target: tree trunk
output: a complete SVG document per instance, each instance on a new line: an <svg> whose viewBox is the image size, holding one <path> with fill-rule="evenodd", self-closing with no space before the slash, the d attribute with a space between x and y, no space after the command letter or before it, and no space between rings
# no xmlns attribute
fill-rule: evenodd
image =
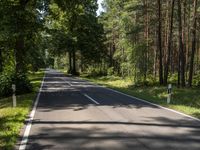
<svg viewBox="0 0 200 150"><path fill-rule="evenodd" d="M21 74L25 73L26 69L25 68L25 63L24 58L25 54L24 45L24 39L23 35L20 35L17 40L16 42L15 49L15 65L16 69L15 67L16 74Z"/></svg>
<svg viewBox="0 0 200 150"><path fill-rule="evenodd" d="M183 7L183 23L182 27L183 25L182 32L182 38L183 50L182 54L183 52L182 58L183 56L182 61L182 87L184 87L186 83L185 84L186 79L186 75L185 77L186 71L186 7L187 3L186 5L186 0L184 0L183 5L184 9Z"/></svg>
<svg viewBox="0 0 200 150"><path fill-rule="evenodd" d="M72 59L71 52L68 52L69 65L69 68L68 73L70 73L71 75L72 71Z"/></svg>
<svg viewBox="0 0 200 150"><path fill-rule="evenodd" d="M73 65L72 72L73 75L77 75L76 66L76 53L74 49L72 53L73 60L73 64L71 65Z"/></svg>
<svg viewBox="0 0 200 150"><path fill-rule="evenodd" d="M146 50L144 56L144 62L145 60L144 66L145 64L144 69L144 81L142 82L146 82L147 75L148 69L148 65L149 61L148 60L149 44L149 19L148 4L148 0L143 0L144 9L145 23L145 27L144 31L145 30L144 34L144 38L146 41Z"/></svg>
<svg viewBox="0 0 200 150"><path fill-rule="evenodd" d="M17 30L16 34L17 34L15 45L14 51L15 59L15 70L16 74L22 74L26 72L26 68L25 59L24 60L26 52L25 49L25 44L24 37L25 39L24 26L24 21L23 23L24 17L23 15L25 12L24 13L26 6L29 1L30 0L20 0L19 3L19 9L18 11L20 12L19 15L16 15L17 19L17 25L16 23Z"/></svg>
<svg viewBox="0 0 200 150"><path fill-rule="evenodd" d="M3 64L2 53L2 49L0 47L0 72L4 71L3 70Z"/></svg>
<svg viewBox="0 0 200 150"><path fill-rule="evenodd" d="M186 86L185 85L185 58L184 47L183 40L183 36L182 32L183 34L182 21L182 8L180 0L176 1L178 2L178 21L179 37L179 59L180 57L179 61L180 65L179 64L180 69L179 67L179 72L181 84L182 87Z"/></svg>
<svg viewBox="0 0 200 150"><path fill-rule="evenodd" d="M190 40L189 42L190 38L190 19L187 19L186 34L186 44L185 51L186 55L185 59L186 57L185 63L186 61L186 79L188 79L188 74L189 70L188 72L189 68L189 54ZM190 8L190 4L186 5L187 18L188 17L190 17L190 10L191 12Z"/></svg>
<svg viewBox="0 0 200 150"><path fill-rule="evenodd" d="M196 47L196 34L197 18L197 0L194 0L194 7L193 11L194 9L193 16L193 20L192 35L192 49L191 53L190 66L189 77L188 84L191 88L192 85L193 75L194 62L194 58Z"/></svg>
<svg viewBox="0 0 200 150"><path fill-rule="evenodd" d="M167 50L168 48L167 52L168 50L167 54L168 52L167 56L167 60L164 73L164 83L165 85L169 82L168 81L169 67L171 59L171 54L172 40L173 36L172 38L173 32L173 22L174 10L174 6L175 0L171 0L171 13L169 27L168 43L168 47Z"/></svg>
<svg viewBox="0 0 200 150"><path fill-rule="evenodd" d="M110 62L109 63L109 67L113 67L113 58L112 54L113 56L112 51L112 43L110 43L109 46L109 58Z"/></svg>
<svg viewBox="0 0 200 150"><path fill-rule="evenodd" d="M162 9L161 2L160 0L156 1L158 2L158 25L159 23L158 28L158 44L157 44L159 52L159 81L161 86L163 83L163 61L162 57L163 59L162 44L162 30L161 32L162 24L161 11Z"/></svg>

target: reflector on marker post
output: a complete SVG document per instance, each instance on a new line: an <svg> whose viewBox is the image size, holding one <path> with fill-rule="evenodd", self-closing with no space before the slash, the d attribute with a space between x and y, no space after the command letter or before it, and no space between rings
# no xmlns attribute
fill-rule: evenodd
<svg viewBox="0 0 200 150"><path fill-rule="evenodd" d="M172 84L169 84L168 87L168 92L167 103L170 104L172 91Z"/></svg>

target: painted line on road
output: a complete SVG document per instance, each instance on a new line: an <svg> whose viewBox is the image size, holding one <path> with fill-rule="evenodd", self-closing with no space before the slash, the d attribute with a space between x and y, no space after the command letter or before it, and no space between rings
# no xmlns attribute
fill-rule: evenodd
<svg viewBox="0 0 200 150"><path fill-rule="evenodd" d="M191 119L193 119L200 122L200 119L196 118L186 114L180 112L169 108L164 107L160 105L152 103L147 101L133 96L123 93L119 91L114 90L109 88L100 86L101 87L107 89L116 93L121 94L125 96L129 97L133 99L135 99L139 101L141 101L145 103L147 103L151 105L156 106L156 107L164 109L178 114L181 115L182 115Z"/></svg>
<svg viewBox="0 0 200 150"><path fill-rule="evenodd" d="M83 95L92 101L96 104L99 105L101 103L99 103L88 95L84 93Z"/></svg>
<svg viewBox="0 0 200 150"><path fill-rule="evenodd" d="M69 82L68 83L65 79L61 78L65 83L69 84L70 87L74 86Z"/></svg>
<svg viewBox="0 0 200 150"><path fill-rule="evenodd" d="M69 87L54 87L56 88L46 87L48 88L43 88L42 91L45 91L48 90L46 91L51 90L67 90L71 88Z"/></svg>
<svg viewBox="0 0 200 150"><path fill-rule="evenodd" d="M36 110L38 104L42 89L44 82L46 72L46 70L43 78L42 83L40 87L40 89L35 102L32 110L29 116L29 119L27 120L28 122L25 129L24 134L19 147L19 150L25 150L26 148L26 144L27 146L28 139L30 132L32 124L32 123Z"/></svg>
<svg viewBox="0 0 200 150"><path fill-rule="evenodd" d="M96 104L99 105L101 103L99 103L88 95L84 93L83 94L83 95ZM62 79L65 83L69 84L70 87L75 86L73 85L69 82L65 80L62 78ZM77 83L78 83L78 82L77 81Z"/></svg>
<svg viewBox="0 0 200 150"><path fill-rule="evenodd" d="M63 82L62 81L58 82L60 81L45 81L46 84L63 84ZM47 79L47 78L46 77L46 79Z"/></svg>
<svg viewBox="0 0 200 150"><path fill-rule="evenodd" d="M69 83L69 86L74 86L69 82L68 82L63 79L68 85Z"/></svg>

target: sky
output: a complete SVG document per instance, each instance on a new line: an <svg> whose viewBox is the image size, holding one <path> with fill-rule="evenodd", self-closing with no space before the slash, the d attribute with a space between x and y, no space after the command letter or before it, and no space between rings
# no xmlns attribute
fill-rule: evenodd
<svg viewBox="0 0 200 150"><path fill-rule="evenodd" d="M98 0L99 9L97 11L97 15L101 15L100 14L101 11L102 13L103 9L101 5L101 3L104 1L102 0Z"/></svg>

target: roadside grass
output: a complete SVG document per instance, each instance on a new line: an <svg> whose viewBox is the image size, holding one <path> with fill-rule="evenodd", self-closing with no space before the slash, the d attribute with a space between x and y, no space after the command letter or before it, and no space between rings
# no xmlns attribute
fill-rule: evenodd
<svg viewBox="0 0 200 150"><path fill-rule="evenodd" d="M13 149L13 147L15 144L19 134L21 128L22 128L24 121L26 118L30 110L34 100L38 91L40 87L41 82L44 75L44 71L38 71L40 72L33 73L29 73L28 77L29 77L30 80L33 87L33 91L30 93L29 93L22 95L18 95L17 98L17 106L16 108L12 108L12 97L11 97L0 99L0 149L7 150Z"/></svg>
<svg viewBox="0 0 200 150"><path fill-rule="evenodd" d="M173 90L171 104L167 104L167 87L161 86L134 86L133 81L130 79L123 79L119 77L112 77L114 76L108 77L90 77L82 76L82 78L96 83L102 85L106 86L108 87L122 92L145 100L166 107L179 111L192 116L200 119L200 89L196 88L179 88L173 87Z"/></svg>

